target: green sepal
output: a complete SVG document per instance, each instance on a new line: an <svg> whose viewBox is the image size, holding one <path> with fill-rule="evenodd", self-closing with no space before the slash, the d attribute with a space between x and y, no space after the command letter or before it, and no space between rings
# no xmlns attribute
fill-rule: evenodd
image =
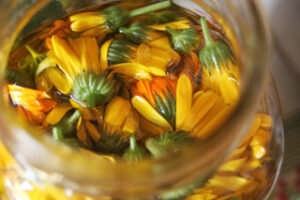
<svg viewBox="0 0 300 200"><path fill-rule="evenodd" d="M187 29L179 30L172 29L171 27L166 27L166 30L171 34L171 38L172 44L174 49L181 52L186 53L188 54L190 49L197 46L195 45L199 42L197 38L198 33L197 32L194 28L191 27Z"/></svg>
<svg viewBox="0 0 300 200"><path fill-rule="evenodd" d="M171 11L164 11L160 12L155 12L149 13L149 14L151 18L151 22L154 24L163 24L171 22L176 21L179 15L178 14L178 13Z"/></svg>
<svg viewBox="0 0 300 200"><path fill-rule="evenodd" d="M227 66L227 62L234 62L234 58L232 53L228 46L223 42L221 41L214 41L211 36L210 33L206 20L203 16L201 19L201 24L205 42L205 46L199 53L199 58L201 65L207 69L210 73L212 68L216 68L221 71L221 66L223 65Z"/></svg>
<svg viewBox="0 0 300 200"><path fill-rule="evenodd" d="M76 130L75 128L75 124L79 119L81 116L81 112L78 110L76 110L71 116L67 116L65 117L52 128L52 134L54 139L57 140L61 140L67 137L73 136L72 135L72 133Z"/></svg>
<svg viewBox="0 0 300 200"><path fill-rule="evenodd" d="M156 138L149 138L146 142L146 146L147 148L155 158L160 158L165 156L170 153L178 151L182 145L192 141L193 139L186 132L182 131L177 131L179 132L168 132L161 135Z"/></svg>
<svg viewBox="0 0 300 200"><path fill-rule="evenodd" d="M108 51L108 59L109 65L113 65L123 63L129 62L131 58L131 54L133 53L133 50L132 50L135 46L131 43L126 40L125 40L119 39L121 40L114 40L111 44Z"/></svg>
<svg viewBox="0 0 300 200"><path fill-rule="evenodd" d="M103 11L103 14L106 18L106 26L111 32L115 32L121 27L125 25L129 20L129 12L125 9L121 7L117 6L113 6L108 8Z"/></svg>
<svg viewBox="0 0 300 200"><path fill-rule="evenodd" d="M163 99L157 94L155 95L155 99L156 107L160 114L173 126L175 125L176 111L176 105L175 98L171 90L168 87L168 95L165 91L163 95Z"/></svg>
<svg viewBox="0 0 300 200"><path fill-rule="evenodd" d="M229 200L240 200L240 197L234 197Z"/></svg>
<svg viewBox="0 0 300 200"><path fill-rule="evenodd" d="M123 158L126 162L131 163L138 162L142 160L146 157L147 153L146 152L142 147L137 144L135 136L134 135L130 137L130 147L127 149L123 155Z"/></svg>
<svg viewBox="0 0 300 200"><path fill-rule="evenodd" d="M149 38L148 33L149 32L153 30L149 28L148 28L146 23L144 22L139 21L135 22L128 27L123 27L119 29L120 33L123 33L126 37L126 39L137 44L141 44L142 43Z"/></svg>
<svg viewBox="0 0 300 200"><path fill-rule="evenodd" d="M72 96L76 99L83 102L88 108L92 108L96 106L107 102L113 97L114 91L114 83L112 79L108 79L105 74L102 74L96 75L92 73L84 73L82 74L81 74L74 80L73 85L72 92Z"/></svg>
<svg viewBox="0 0 300 200"><path fill-rule="evenodd" d="M118 154L123 152L128 146L128 142L125 140L121 138L121 134L119 133L115 133L111 134L106 129L102 135L101 133L101 137L100 141L95 144L95 148L98 152L108 154Z"/></svg>

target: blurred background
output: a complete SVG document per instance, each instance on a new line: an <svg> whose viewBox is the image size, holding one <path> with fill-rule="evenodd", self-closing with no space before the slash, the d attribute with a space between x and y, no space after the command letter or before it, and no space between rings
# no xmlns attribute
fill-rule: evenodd
<svg viewBox="0 0 300 200"><path fill-rule="evenodd" d="M263 8L265 11L268 17L272 32L274 49L273 55L272 66L271 64L272 75L277 87L281 103L282 113L284 121L285 135L285 154L281 177L276 190L276 195L274 195L273 199L285 199L300 200L300 0L260 0Z"/></svg>

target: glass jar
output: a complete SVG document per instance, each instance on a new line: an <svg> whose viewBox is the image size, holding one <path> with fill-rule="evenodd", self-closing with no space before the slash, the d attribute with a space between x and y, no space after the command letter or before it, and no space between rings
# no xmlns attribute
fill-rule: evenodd
<svg viewBox="0 0 300 200"><path fill-rule="evenodd" d="M7 156L4 161L7 168L2 170L7 198L18 199L30 199L29 197L40 199L87 199L91 196L104 198L129 199L155 199L157 195L169 191L186 186L196 181L205 184L206 181L235 149L244 141L257 113L266 113L273 117L272 136L269 145L269 154L271 159L263 167L265 174L265 184L259 191L256 199L267 199L277 177L281 166L283 146L283 133L276 92L272 83L267 83L270 78L268 69L271 51L269 31L257 1L250 1L228 0L223 1L207 0L174 0L174 3L196 13L207 16L211 23L221 26L226 33L242 65L242 85L240 101L233 112L219 129L215 131L214 136L202 142L198 142L182 149L182 151L161 160L146 160L136 164L116 163L108 158L99 158L89 154L76 151L68 147L58 144L47 136L38 134L36 130L15 117L15 113L5 105L3 92L1 89L0 108L0 137L13 158L6 153L1 154ZM15 40L20 33L24 34L43 24L73 12L90 6L106 4L115 1L105 0L63 0L59 1L41 0L14 0L16 1L2 0L0 4L0 23L2 27L0 34L0 88L4 87L4 70L6 66L9 53ZM135 0L122 1L134 7L139 5ZM4 146L1 151L5 152ZM148 2L145 0L140 3Z"/></svg>

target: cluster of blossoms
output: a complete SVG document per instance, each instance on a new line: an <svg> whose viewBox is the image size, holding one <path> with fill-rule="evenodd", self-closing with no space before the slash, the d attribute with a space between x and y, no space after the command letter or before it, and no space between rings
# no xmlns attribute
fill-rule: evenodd
<svg viewBox="0 0 300 200"><path fill-rule="evenodd" d="M130 11L118 6L111 6L101 11L83 12L72 15L65 20L58 20L40 35L43 44L38 53L29 46L25 46L29 54L26 58L7 70L7 95L17 108L20 117L37 126L42 130L51 131L53 138L77 148L81 151L91 151L100 156L104 154L115 155L112 159L122 159L129 163L138 162L148 157L160 158L168 154L179 150L183 145L198 139L205 140L223 123L233 110L239 98L240 71L232 51L220 36L211 31L203 16L198 25L188 18L169 10L156 12L171 6L169 0ZM196 191L187 199L214 199L223 195L225 200L234 197L241 199L243 194L252 192L258 186L259 178L250 180L244 174L259 168L267 157L266 145L268 141L271 124L269 117L265 115L257 115L249 137L231 158L218 170L230 172L231 176L216 175L202 188ZM245 154L249 151L253 152L251 158ZM191 190L179 194L186 196ZM198 188L197 184L193 188Z"/></svg>

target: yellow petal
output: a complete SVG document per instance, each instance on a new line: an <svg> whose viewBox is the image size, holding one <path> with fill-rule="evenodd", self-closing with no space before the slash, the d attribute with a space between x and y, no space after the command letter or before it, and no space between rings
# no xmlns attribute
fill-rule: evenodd
<svg viewBox="0 0 300 200"><path fill-rule="evenodd" d="M248 143L251 139L252 136L257 132L261 125L262 120L260 116L256 116L254 119L245 139L244 140L243 144L244 144Z"/></svg>
<svg viewBox="0 0 300 200"><path fill-rule="evenodd" d="M125 75L130 76L138 80L146 79L151 80L152 78L150 74L150 69L146 67L143 65L136 63L121 63L123 64L119 64L108 67L112 69L113 69L112 74L117 73Z"/></svg>
<svg viewBox="0 0 300 200"><path fill-rule="evenodd" d="M142 131L145 132L145 133L155 137L156 136L158 136L166 132L167 130L164 129L158 126L141 116L140 122Z"/></svg>
<svg viewBox="0 0 300 200"><path fill-rule="evenodd" d="M48 114L43 124L44 128L45 127L49 125L54 125L58 123L65 115L68 111L72 109L71 105L69 104L64 103L59 105L55 108L49 113Z"/></svg>
<svg viewBox="0 0 300 200"><path fill-rule="evenodd" d="M150 121L159 126L166 129L171 130L172 130L172 126L155 110L147 100L142 97L138 96L136 96L132 98L132 104L135 109L143 116Z"/></svg>
<svg viewBox="0 0 300 200"><path fill-rule="evenodd" d="M270 115L262 114L257 114L257 116L261 118L262 122L261 121L261 126L266 129L268 129L272 127L273 121L272 117Z"/></svg>
<svg viewBox="0 0 300 200"><path fill-rule="evenodd" d="M61 92L63 94L69 94L72 88L72 82L64 75L62 71L61 71L57 68L48 68L45 72L44 71L45 75L49 81L50 82L55 86L57 90Z"/></svg>
<svg viewBox="0 0 300 200"><path fill-rule="evenodd" d="M208 91L196 99L192 107L190 114L188 114L183 127L183 130L189 131L193 129L196 124L205 116L214 105L216 102L218 98L218 96L214 93L210 91Z"/></svg>
<svg viewBox="0 0 300 200"><path fill-rule="evenodd" d="M177 21L164 24L156 25L149 26L149 28L160 31L166 31L166 27L170 27L174 29L186 29L190 28L190 24L189 20L179 20L181 21Z"/></svg>
<svg viewBox="0 0 300 200"><path fill-rule="evenodd" d="M252 181L241 177L235 176L214 176L213 178L209 180L208 185L208 186L221 187L231 191L238 191L243 190L253 184L256 184Z"/></svg>
<svg viewBox="0 0 300 200"><path fill-rule="evenodd" d="M107 69L108 65L108 51L111 44L113 40L114 39L111 39L107 41L102 45L101 49L101 53L100 51L101 55L101 62L102 70L103 70Z"/></svg>
<svg viewBox="0 0 300 200"><path fill-rule="evenodd" d="M139 128L139 115L136 113L137 112L132 110L130 113L130 114L127 118L123 127L123 132L128 133L131 135L137 133L137 132Z"/></svg>
<svg viewBox="0 0 300 200"><path fill-rule="evenodd" d="M44 92L49 92L53 87L53 83L48 80L48 77L44 74L46 73L42 73L42 74L38 76L35 78L36 88L39 90L46 91Z"/></svg>
<svg viewBox="0 0 300 200"><path fill-rule="evenodd" d="M165 70L163 70L159 68L153 67L149 67L150 73L153 75L161 77L166 77L166 73Z"/></svg>
<svg viewBox="0 0 300 200"><path fill-rule="evenodd" d="M67 76L69 78L72 80L81 73L82 69L81 68L81 64L76 54L70 46L65 40L60 38L56 36L52 36L52 42L53 50L52 55L61 69L62 69Z"/></svg>
<svg viewBox="0 0 300 200"><path fill-rule="evenodd" d="M254 145L256 146L252 146L252 149L253 155L256 159L260 159L266 155L266 151L265 146L261 145Z"/></svg>
<svg viewBox="0 0 300 200"><path fill-rule="evenodd" d="M228 161L221 165L221 167L217 170L220 171L236 172L238 171L245 165L247 158L243 158L239 159Z"/></svg>
<svg viewBox="0 0 300 200"><path fill-rule="evenodd" d="M88 72L92 72L96 74L99 74L102 70L100 64L100 54L97 40L93 37L80 37L75 40L73 45L72 45L74 51L77 55L81 62L81 67L83 71Z"/></svg>
<svg viewBox="0 0 300 200"><path fill-rule="evenodd" d="M87 129L89 134L94 142L99 142L100 138L101 138L101 135L97 128L95 127L96 126L89 121L87 119L85 122L86 129Z"/></svg>
<svg viewBox="0 0 300 200"><path fill-rule="evenodd" d="M55 60L52 56L49 55L49 56L40 63L36 71L36 76L40 75L44 70L50 67L56 67L57 65L56 61Z"/></svg>
<svg viewBox="0 0 300 200"><path fill-rule="evenodd" d="M85 31L92 28L99 26L104 27L105 21L105 16L100 14L101 13L89 12L87 13L83 13L71 16L70 19L72 23L71 26L72 31L76 32L80 32Z"/></svg>
<svg viewBox="0 0 300 200"><path fill-rule="evenodd" d="M200 126L198 123L196 126L194 133L197 137L204 139L211 135L216 129L220 127L220 126L230 114L233 111L234 107L233 105L229 105L231 106L227 106L223 109L218 112L220 113L216 113L216 114L210 121L206 123L206 121L202 120L202 124L200 120ZM201 127L203 128L200 128Z"/></svg>
<svg viewBox="0 0 300 200"><path fill-rule="evenodd" d="M104 118L105 122L109 125L110 129L115 130L122 129L123 126L131 111L131 105L129 101L123 98L119 97L116 97L111 100L106 109Z"/></svg>
<svg viewBox="0 0 300 200"><path fill-rule="evenodd" d="M192 95L193 90L192 88L192 84L189 78L184 74L179 77L176 90L176 130L181 130L182 126L183 126L186 119L186 118L190 112L190 111L192 104Z"/></svg>

